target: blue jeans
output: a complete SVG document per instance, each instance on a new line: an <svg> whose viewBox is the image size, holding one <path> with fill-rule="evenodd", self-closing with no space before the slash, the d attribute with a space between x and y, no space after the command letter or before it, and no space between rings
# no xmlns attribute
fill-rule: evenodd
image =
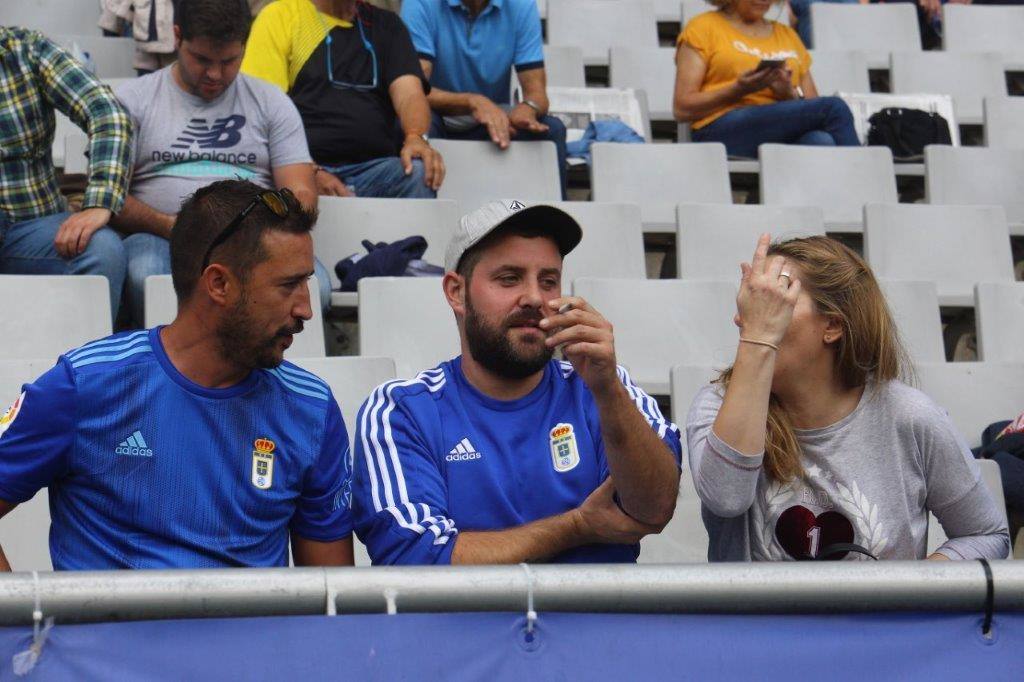
<svg viewBox="0 0 1024 682"><path fill-rule="evenodd" d="M777 143L816 146L859 146L860 142L855 131L851 112L845 102L837 97L819 97L805 100L799 99L758 106L749 106L731 111L692 133L691 137L694 142L723 142L730 156L757 158L759 145L765 143Z"/></svg>
<svg viewBox="0 0 1024 682"><path fill-rule="evenodd" d="M148 276L171 274L171 260L168 240L149 233L135 233L124 239L124 247L127 254L127 283L126 302L129 306L133 324L140 327L145 326L145 303L144 299L145 281ZM331 281L327 269L316 259L315 267L322 308L326 311L330 306Z"/></svg>
<svg viewBox="0 0 1024 682"><path fill-rule="evenodd" d="M813 49L812 44L811 16L810 5L816 2L828 2L836 4L857 4L860 0L790 0L790 6L797 19L797 31L801 40L807 49Z"/></svg>
<svg viewBox="0 0 1024 682"><path fill-rule="evenodd" d="M550 128L547 132L539 133L517 130L512 139L530 141L551 141L555 143L561 188L562 200L567 199L567 174L566 128L560 119L552 116L542 116L537 120ZM462 131L454 131L447 128L441 115L433 112L430 136L445 139L490 141L491 137L485 126L481 125Z"/></svg>
<svg viewBox="0 0 1024 682"><path fill-rule="evenodd" d="M116 232L108 227L102 228L92 235L83 253L71 259L65 259L56 252L54 241L60 226L71 214L64 212L40 218L11 223L0 213L0 273L7 274L70 275L102 275L108 279L112 317L116 320L126 273L126 256L122 240Z"/></svg>
<svg viewBox="0 0 1024 682"><path fill-rule="evenodd" d="M436 192L425 184L425 167L420 159L413 159L413 169L411 175L406 176L400 157L384 157L365 162L335 166L324 166L324 169L333 174L344 183L354 189L356 196L361 197L390 198L436 198Z"/></svg>

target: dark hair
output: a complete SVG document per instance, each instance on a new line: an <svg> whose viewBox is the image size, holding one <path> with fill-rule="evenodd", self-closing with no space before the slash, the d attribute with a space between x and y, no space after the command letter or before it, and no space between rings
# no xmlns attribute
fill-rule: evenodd
<svg viewBox="0 0 1024 682"><path fill-rule="evenodd" d="M249 36L252 20L251 12L247 0L177 0L175 15L175 24L179 27L182 40L192 40L196 38L207 38L219 43L229 43L237 41L245 44Z"/></svg>
<svg viewBox="0 0 1024 682"><path fill-rule="evenodd" d="M479 242L463 253L456 267L456 273L468 281L471 277L474 269L482 258L484 252L496 241L505 236L510 235L527 238L545 237L556 241L549 230L532 222L519 221L512 219L490 233Z"/></svg>
<svg viewBox="0 0 1024 682"><path fill-rule="evenodd" d="M179 301L184 302L190 298L201 275L202 261L208 248L221 231L265 189L248 181L236 180L221 180L199 189L182 204L172 231L170 242L172 280ZM316 221L316 213L305 210L293 196L285 192L284 197L289 209L288 217L281 219L261 203L248 214L236 232L212 252L210 261L229 266L244 282L254 266L268 258L262 239L264 233L273 230L296 234L304 234L311 231Z"/></svg>

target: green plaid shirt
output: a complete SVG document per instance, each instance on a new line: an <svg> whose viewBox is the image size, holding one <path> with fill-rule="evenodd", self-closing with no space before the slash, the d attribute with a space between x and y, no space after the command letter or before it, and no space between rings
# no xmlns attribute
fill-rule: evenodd
<svg viewBox="0 0 1024 682"><path fill-rule="evenodd" d="M117 213L123 205L132 168L132 122L110 89L90 74L64 50L37 32L20 28L0 26L0 213L13 223L66 211L66 203L59 191L54 172L51 151L55 127L54 109L58 109L89 135L90 164L83 207L102 207Z"/></svg>

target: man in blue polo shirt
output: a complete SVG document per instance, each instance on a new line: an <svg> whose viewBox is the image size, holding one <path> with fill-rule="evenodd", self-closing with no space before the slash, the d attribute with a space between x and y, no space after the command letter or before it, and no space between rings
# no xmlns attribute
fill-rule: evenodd
<svg viewBox="0 0 1024 682"><path fill-rule="evenodd" d="M655 401L638 388L616 362L612 326L582 298L561 296L562 258L581 240L581 228L570 216L551 206L526 207L516 200L491 203L463 218L447 252L443 287L458 324L463 354L408 381L393 381L376 388L360 410L353 468L353 510L356 530L375 564L515 563L527 561L584 562L634 562L641 536L659 532L673 515L678 488L681 447L679 429L663 417ZM568 361L551 359L559 346Z"/></svg>
<svg viewBox="0 0 1024 682"><path fill-rule="evenodd" d="M428 99L434 113L430 136L455 139L490 140L504 150L512 140L549 140L555 142L564 199L566 183L566 133L564 123L549 115L540 18L535 0L403 0L401 15L408 28L425 74L432 84ZM513 106L511 102L511 71L514 66L522 89L522 101Z"/></svg>
<svg viewBox="0 0 1024 682"><path fill-rule="evenodd" d="M314 219L287 190L267 190L245 181L228 180L201 189L180 208L171 237L172 274L180 312L171 325L100 339L61 356L55 367L27 386L0 421L0 516L48 486L51 512L50 551L55 569L173 568L288 565L289 538L296 565L352 565L348 437L336 402L324 381L281 359L284 351L312 314L307 283L314 266L311 230ZM11 569L0 551L0 569Z"/></svg>

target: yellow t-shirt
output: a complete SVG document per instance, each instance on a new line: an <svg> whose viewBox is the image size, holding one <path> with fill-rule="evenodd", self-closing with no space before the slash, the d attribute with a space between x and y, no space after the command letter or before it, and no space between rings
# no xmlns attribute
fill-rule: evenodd
<svg viewBox="0 0 1024 682"><path fill-rule="evenodd" d="M771 22L772 34L765 38L753 38L741 32L719 11L711 11L697 16L688 22L678 38L677 44L686 44L700 55L707 68L700 92L717 90L733 84L741 73L755 68L762 59L785 59L787 67L792 71L794 87L798 85L811 66L811 57L794 30L777 22ZM693 129L701 128L728 112L741 107L774 103L779 100L769 88L743 96L741 100L720 109L691 125Z"/></svg>
<svg viewBox="0 0 1024 682"><path fill-rule="evenodd" d="M303 66L326 37L328 31L335 27L352 28L353 23L319 12L310 0L277 0L265 6L254 20L241 66L241 71L248 75L260 78L276 85L284 91L289 92Z"/></svg>

